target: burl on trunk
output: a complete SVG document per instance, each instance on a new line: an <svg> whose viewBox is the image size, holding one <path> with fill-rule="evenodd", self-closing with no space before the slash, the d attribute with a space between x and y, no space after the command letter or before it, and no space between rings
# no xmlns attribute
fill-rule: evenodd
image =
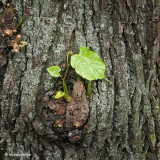
<svg viewBox="0 0 160 160"><path fill-rule="evenodd" d="M52 109L52 114L49 115L56 118L54 120L53 130L55 130L61 138L64 138L69 140L70 142L75 143L82 139L82 131L81 129L85 123L88 117L89 113L89 108L88 101L86 97L86 91L83 82L79 81L76 81L74 84L71 99L67 103L64 99L58 100L54 100L50 101L48 105L50 109L51 111ZM54 116L51 115L53 114Z"/></svg>

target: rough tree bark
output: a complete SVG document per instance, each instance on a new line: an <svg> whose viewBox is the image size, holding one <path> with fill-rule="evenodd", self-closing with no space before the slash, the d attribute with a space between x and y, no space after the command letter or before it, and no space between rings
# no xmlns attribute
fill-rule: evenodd
<svg viewBox="0 0 160 160"><path fill-rule="evenodd" d="M21 32L23 39L29 43L19 54L14 54L10 52L8 57L0 56L0 100L1 104L0 117L0 159L25 159L72 160L77 160L81 159L92 160L160 160L160 85L159 40L158 36L160 32L159 14L160 6L158 0L56 0L14 0L13 2L17 10L18 18L24 16ZM74 53L78 53L79 47L83 45L98 53L106 65L106 76L114 83L110 84L104 80L93 81L92 86L89 114L85 127L82 127L83 137L80 142L74 144L65 139L59 137L54 130L53 123L51 118L47 119L47 116L51 117L55 116L48 106L47 98L56 92L62 85L60 79L52 79L47 72L46 68L52 65L58 65L64 67L66 62L66 53L72 48ZM75 73L71 70L67 78L67 83L71 90L73 84L76 79ZM18 156L13 154L29 154Z"/></svg>

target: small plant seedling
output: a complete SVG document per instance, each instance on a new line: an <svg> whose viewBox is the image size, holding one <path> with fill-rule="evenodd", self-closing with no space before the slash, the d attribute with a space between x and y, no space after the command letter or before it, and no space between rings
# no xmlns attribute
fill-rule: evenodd
<svg viewBox="0 0 160 160"><path fill-rule="evenodd" d="M16 28L14 24L14 20L16 19L15 10L15 8L13 8L13 3L7 3L6 7L4 4L3 18L1 23L2 23L4 27L4 31L2 35L4 37L8 37L6 36L11 37L12 37L13 34L17 32Z"/></svg>
<svg viewBox="0 0 160 160"><path fill-rule="evenodd" d="M11 45L13 48L13 52L15 53L19 53L19 49L25 47L23 46L27 45L27 42L23 41L21 41L21 35L19 34L15 36L17 37L13 40L11 40Z"/></svg>
<svg viewBox="0 0 160 160"><path fill-rule="evenodd" d="M13 3L7 3L7 5L4 5L4 10L2 14L2 18L1 22L0 22L3 27L3 32L2 36L5 37L9 37L10 43L9 43L12 48L13 46L13 52L15 53L19 53L19 49L25 47L23 46L27 45L27 42L23 41L21 41L21 36L22 35L18 34L14 36L13 35L17 32L17 28L21 25L22 21L22 17L17 27L15 26L16 14L15 15L16 9L13 7Z"/></svg>
<svg viewBox="0 0 160 160"><path fill-rule="evenodd" d="M68 100L69 98L67 86L65 80L70 64L75 69L78 74L89 81L87 89L87 97L89 97L91 88L91 81L94 80L100 79L104 79L110 82L105 76L105 72L106 68L104 63L101 59L98 54L94 52L89 50L87 47L84 46L80 47L80 53L78 54L73 54L73 52L68 52L67 57L67 68L63 79L59 72L62 70L57 66L52 66L48 68L47 69L47 70L51 76L56 77L61 77L63 81L63 86L64 92L58 92L58 94L54 97L57 99L63 97L63 96ZM68 60L69 54L71 57L71 61L69 64Z"/></svg>

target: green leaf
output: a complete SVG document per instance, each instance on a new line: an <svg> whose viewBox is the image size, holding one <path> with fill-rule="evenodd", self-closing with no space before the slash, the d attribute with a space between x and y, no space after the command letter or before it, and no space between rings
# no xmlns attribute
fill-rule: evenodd
<svg viewBox="0 0 160 160"><path fill-rule="evenodd" d="M19 47L22 48L26 45L27 45L27 42L25 41L20 41Z"/></svg>
<svg viewBox="0 0 160 160"><path fill-rule="evenodd" d="M64 92L60 91L55 95L55 99L63 98L62 97L66 94Z"/></svg>
<svg viewBox="0 0 160 160"><path fill-rule="evenodd" d="M52 66L48 68L47 69L47 70L51 76L58 77L60 76L60 73L58 73L62 70L57 66Z"/></svg>
<svg viewBox="0 0 160 160"><path fill-rule="evenodd" d="M106 68L104 62L101 60L98 54L94 52L89 50L87 47L83 46L81 47L80 48L80 53L78 54L72 55L71 60L71 65L76 71L79 75L86 79L91 81L92 80L102 79L106 77L104 75Z"/></svg>

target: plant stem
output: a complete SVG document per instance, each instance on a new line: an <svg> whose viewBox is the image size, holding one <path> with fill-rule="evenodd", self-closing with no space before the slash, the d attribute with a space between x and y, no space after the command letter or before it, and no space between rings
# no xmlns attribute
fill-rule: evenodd
<svg viewBox="0 0 160 160"><path fill-rule="evenodd" d="M89 98L91 89L91 81L88 82L87 91L87 98Z"/></svg>
<svg viewBox="0 0 160 160"><path fill-rule="evenodd" d="M113 83L105 77L104 78L105 80L111 83Z"/></svg>
<svg viewBox="0 0 160 160"><path fill-rule="evenodd" d="M63 80L63 87L65 94L65 98L68 99L69 99L68 91L66 82L65 81L66 75L67 75L70 64L69 65L68 59L69 55L72 55L74 53L71 51L67 53L67 67L64 77L62 78Z"/></svg>
<svg viewBox="0 0 160 160"><path fill-rule="evenodd" d="M21 19L19 23L16 28L17 28L21 25L23 18L22 16Z"/></svg>
<svg viewBox="0 0 160 160"><path fill-rule="evenodd" d="M63 82L63 86L65 94L64 96L67 101L69 98L68 90L67 87L66 82Z"/></svg>

